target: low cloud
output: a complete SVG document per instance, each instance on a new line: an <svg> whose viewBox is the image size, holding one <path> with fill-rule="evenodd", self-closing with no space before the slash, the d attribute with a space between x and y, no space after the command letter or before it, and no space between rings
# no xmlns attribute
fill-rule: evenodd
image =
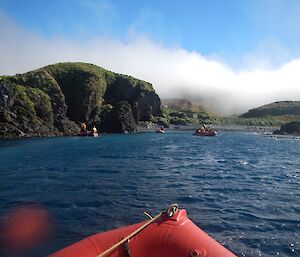
<svg viewBox="0 0 300 257"><path fill-rule="evenodd" d="M197 52L191 52L178 47L167 47L135 34L126 42L108 38L100 38L80 43L63 38L44 38L14 23L2 13L0 13L0 74L7 75L24 72L53 63L68 61L78 61L92 63L116 72L130 75L151 82L161 98L187 97L195 100L199 99L210 102L212 107L225 114L238 113L246 111L250 108L275 101L288 100L300 100L300 58L289 59L285 64L273 68L268 65L251 66L251 68L232 68L224 62L212 57L206 57ZM258 60L257 63L263 64L264 60ZM256 59L252 55L251 60Z"/></svg>

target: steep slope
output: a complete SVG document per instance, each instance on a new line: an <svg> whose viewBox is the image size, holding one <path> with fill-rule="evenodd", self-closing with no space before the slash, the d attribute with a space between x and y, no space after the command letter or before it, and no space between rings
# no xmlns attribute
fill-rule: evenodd
<svg viewBox="0 0 300 257"><path fill-rule="evenodd" d="M207 111L205 107L192 101L186 99L180 98L169 98L167 99L163 99L162 101L162 105L167 107L168 108L181 112L205 112Z"/></svg>
<svg viewBox="0 0 300 257"><path fill-rule="evenodd" d="M300 116L300 101L280 101L282 102L277 102L261 106L262 107L255 108L248 111L248 112L241 115L240 118L254 118L266 116L282 116L287 115L296 116Z"/></svg>
<svg viewBox="0 0 300 257"><path fill-rule="evenodd" d="M51 98L43 91L37 88L21 86L9 81L0 80L0 135L3 136L7 135L22 136L26 130L26 133L34 133L36 132L41 134L48 133L55 133L53 109L51 103Z"/></svg>
<svg viewBox="0 0 300 257"><path fill-rule="evenodd" d="M81 63L61 63L50 65L40 69L22 74L18 74L14 76L5 76L0 77L0 136L15 136L16 133L10 133L11 130L19 131L28 135L49 134L75 134L79 129L78 124L82 122L87 122L88 126L92 126L96 125L99 129L105 127L107 132L122 132L135 130L135 122L142 120L146 121L151 119L155 116L161 115L160 100L150 83L136 79L132 77L111 72L91 64ZM107 117L112 114L119 119L126 117L131 121L118 126L119 129L114 129L108 130L112 127L101 123L111 121ZM103 115L103 111L107 111L106 105L110 105L115 110L110 114ZM129 110L129 116L119 115L115 112ZM119 106L120 101L125 108L114 108L114 106ZM102 118L106 115L106 119Z"/></svg>
<svg viewBox="0 0 300 257"><path fill-rule="evenodd" d="M186 99L180 98L171 98L167 99L162 99L162 107L164 115L165 120L158 119L158 123L160 123L165 126L169 123L175 125L188 125L192 124L197 125L205 123L211 123L217 116L209 111L206 107L197 102Z"/></svg>

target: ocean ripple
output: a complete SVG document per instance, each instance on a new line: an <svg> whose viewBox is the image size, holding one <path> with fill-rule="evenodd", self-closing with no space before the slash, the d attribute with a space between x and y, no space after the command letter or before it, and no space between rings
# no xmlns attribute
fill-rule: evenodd
<svg viewBox="0 0 300 257"><path fill-rule="evenodd" d="M204 230L239 256L255 257L260 256L300 256L300 190L300 141L287 138L279 140L254 133L220 132L216 138L193 137L190 132L169 132L163 135L152 133L139 133L132 135L105 135L98 138L50 138L11 140L0 140L0 211L2 215L11 208L30 202L37 202L48 208L56 223L56 229L50 242L43 250L44 255L77 241L93 233L131 224L145 219L142 212L146 211L154 215L171 203L177 202L180 207L187 209L189 217Z"/></svg>

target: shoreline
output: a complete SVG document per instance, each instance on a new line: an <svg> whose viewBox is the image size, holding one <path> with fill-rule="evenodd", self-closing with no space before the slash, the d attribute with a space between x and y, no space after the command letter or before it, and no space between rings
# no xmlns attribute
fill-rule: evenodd
<svg viewBox="0 0 300 257"><path fill-rule="evenodd" d="M268 133L272 134L275 130L279 129L281 127L275 126L253 126L233 125L215 125L211 126L208 127L211 127L217 131L227 131L248 132L254 132L261 133L265 134ZM201 125L170 125L170 127L165 129L170 130L187 131L185 130L191 131L196 130ZM142 126L138 126L138 131L151 131L155 130L158 126L153 124L147 128Z"/></svg>
<svg viewBox="0 0 300 257"><path fill-rule="evenodd" d="M274 126L253 126L231 125L213 125L215 126L210 126L218 132L220 131L243 132L253 132L262 134L266 135L270 137L287 138L292 138L299 139L300 135L282 135L274 134L272 133L280 127ZM49 138L58 137L73 137L77 135L68 133L65 134L61 133L40 134L28 133L30 134L25 134L21 136L13 136L9 135L5 137L0 137L0 139L13 139L36 138L41 138L45 137ZM171 126L165 130L176 131L193 131L197 129L200 125L169 125ZM143 126L138 126L137 131L129 132L131 134L142 132L154 132L158 126L154 124L152 124L147 128ZM100 136L104 134L116 134L114 133L100 133Z"/></svg>

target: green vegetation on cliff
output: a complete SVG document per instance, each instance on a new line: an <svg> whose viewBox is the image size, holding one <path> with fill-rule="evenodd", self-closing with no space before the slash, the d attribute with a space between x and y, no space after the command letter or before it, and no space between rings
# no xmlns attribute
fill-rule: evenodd
<svg viewBox="0 0 300 257"><path fill-rule="evenodd" d="M186 99L180 98L170 98L168 99L164 99L162 100L162 104L165 108L169 108L169 109L178 111L179 112L186 112L195 113L206 112L208 111L207 108L206 108L200 104L197 103Z"/></svg>
<svg viewBox="0 0 300 257"><path fill-rule="evenodd" d="M240 118L257 118L261 117L270 116L282 117L287 116L291 117L296 116L300 116L300 101L283 101L279 102L275 102L270 104L264 105L260 107L249 110L248 112L241 115Z"/></svg>
<svg viewBox="0 0 300 257"><path fill-rule="evenodd" d="M186 99L178 98L172 99L166 99L162 100L162 104L163 118L157 116L153 121L156 122L166 126L166 125L170 124L175 125L191 125L189 124L197 125L205 123L215 123L217 115L211 113L202 105Z"/></svg>
<svg viewBox="0 0 300 257"><path fill-rule="evenodd" d="M23 130L29 133L34 133L36 128L38 128L40 134L46 131L54 131L55 129L53 125L53 112L50 97L43 91L37 88L28 87L16 84L8 80L5 79L0 81L0 136L5 136L5 134L10 132L6 127L8 125L14 129L10 129L13 135L21 135Z"/></svg>
<svg viewBox="0 0 300 257"><path fill-rule="evenodd" d="M1 76L0 81L0 136L10 136L7 127L13 127L17 130L29 135L46 134L75 134L79 129L78 124L82 122L87 122L88 126L95 126L99 129L104 127L106 132L116 132L131 131L135 130L135 123L141 120L146 121L153 119L153 117L161 115L160 100L150 83L128 76L111 72L92 64L82 63L59 63L41 68L37 70L13 76ZM107 110L108 105L112 106L111 118L104 119L103 110ZM104 122L111 122L111 120L122 123L117 129L113 128ZM129 115L124 114L126 110L132 114Z"/></svg>
<svg viewBox="0 0 300 257"><path fill-rule="evenodd" d="M102 114L104 115L103 122L102 127L101 125L101 130L105 132L121 132L134 131L138 128L136 128L136 123L133 116L131 106L128 102L124 101L120 101L122 102L118 102L115 106L110 108L106 108L106 111Z"/></svg>
<svg viewBox="0 0 300 257"><path fill-rule="evenodd" d="M252 109L245 113L239 116L239 122L247 122L251 121L261 126L279 126L283 124L288 122L300 120L300 101L279 101L281 102L276 102Z"/></svg>

